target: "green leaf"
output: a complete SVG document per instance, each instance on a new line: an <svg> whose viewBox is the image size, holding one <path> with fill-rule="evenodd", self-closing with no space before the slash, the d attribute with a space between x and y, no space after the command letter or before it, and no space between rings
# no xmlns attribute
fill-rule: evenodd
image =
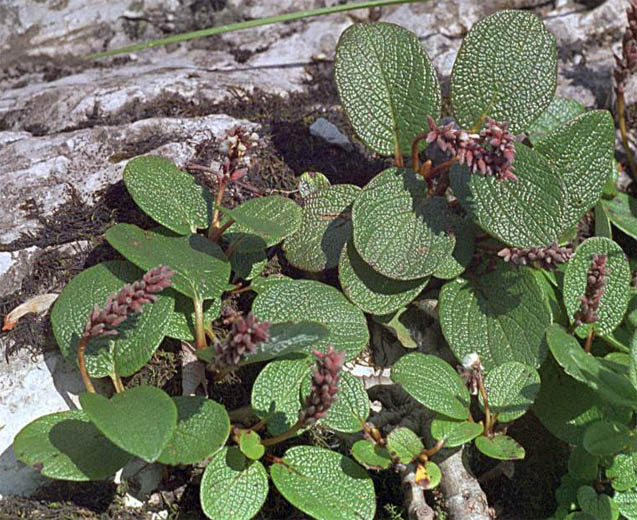
<svg viewBox="0 0 637 520"><path fill-rule="evenodd" d="M548 303L551 310L552 318L552 322L561 324L567 327L568 323L568 317L564 308L561 295L558 298L558 288L547 278L548 271L537 269L532 269L531 271L535 277L544 295L545 299ZM553 276L552 272L549 276Z"/></svg>
<svg viewBox="0 0 637 520"><path fill-rule="evenodd" d="M586 430L583 439L583 446L589 453L600 456L609 455L613 455L622 451L630 444L631 438L630 430L623 424L607 420L602 420L590 424Z"/></svg>
<svg viewBox="0 0 637 520"><path fill-rule="evenodd" d="M620 513L628 520L637 520L637 489L634 488L626 491L619 491L615 494L613 499L618 508Z"/></svg>
<svg viewBox="0 0 637 520"><path fill-rule="evenodd" d="M206 188L197 184L193 176L178 169L172 161L158 156L141 156L128 161L123 173L124 182L128 191L137 205L148 215L163 226L180 235L188 235L200 229L208 227L212 219L213 198Z"/></svg>
<svg viewBox="0 0 637 520"><path fill-rule="evenodd" d="M252 387L251 406L258 417L267 419L267 429L273 435L277 435L291 428L297 421L302 406L301 399L301 383L309 376L311 368L311 361L307 359L295 359L291 360L278 360L270 362L259 374Z"/></svg>
<svg viewBox="0 0 637 520"><path fill-rule="evenodd" d="M301 223L302 208L291 199L274 195L270 196L253 198L230 210L222 207L218 208L227 216L236 221L224 235L224 238L232 242L243 238L242 234L254 234L263 239L268 247L273 246L297 230Z"/></svg>
<svg viewBox="0 0 637 520"><path fill-rule="evenodd" d="M307 171L300 175L298 179L298 187L300 195L305 199L311 195L329 187L330 183L329 179L322 173L314 171Z"/></svg>
<svg viewBox="0 0 637 520"><path fill-rule="evenodd" d="M586 353L577 340L566 332L564 328L554 323L547 329L547 340L551 351L555 359L564 369L567 374L598 392L600 397L618 406L637 408L637 391L630 383L627 378L614 372L593 356Z"/></svg>
<svg viewBox="0 0 637 520"><path fill-rule="evenodd" d="M360 188L356 186L347 184L342 184L328 187L310 195L305 200L302 216L302 223L298 230L285 241L283 246L287 260L297 268L312 272L316 272L336 267L343 247L351 237L352 227L351 206L360 192Z"/></svg>
<svg viewBox="0 0 637 520"><path fill-rule="evenodd" d="M402 27L389 23L379 22L352 25L341 35L336 51L334 67L335 80L342 106L359 138L372 150L382 155L393 155L397 147L404 155L410 153L412 141L417 134L427 130L427 115L431 115L436 121L440 116L441 96L436 72L416 35Z"/></svg>
<svg viewBox="0 0 637 520"><path fill-rule="evenodd" d="M442 478L442 474L438 465L431 461L427 461L426 464L418 463L415 475L415 482L421 487L426 490L431 490L438 486Z"/></svg>
<svg viewBox="0 0 637 520"><path fill-rule="evenodd" d="M405 307L391 314L380 316L373 316L374 321L382 325L393 333L402 346L406 348L415 348L419 345L410 332L410 320L415 312L420 312L419 310L412 307Z"/></svg>
<svg viewBox="0 0 637 520"><path fill-rule="evenodd" d="M595 205L601 196L605 184L613 167L613 159L615 139L615 129L613 120L608 110L595 110L581 115L550 132L535 144L535 149L549 160L554 170L560 174L568 192L568 202L564 219L564 228L574 226L589 209Z"/></svg>
<svg viewBox="0 0 637 520"><path fill-rule="evenodd" d="M489 457L501 460L522 460L525 456L525 450L519 443L512 438L506 435L497 435L491 438L484 436L477 437L475 440L475 445L478 450Z"/></svg>
<svg viewBox="0 0 637 520"><path fill-rule="evenodd" d="M455 245L452 255L448 256L436 269L433 273L434 277L447 280L455 278L463 273L470 263L473 257L475 250L475 227L471 222L452 213L449 207L445 206L445 219L449 218L449 228L455 239Z"/></svg>
<svg viewBox="0 0 637 520"><path fill-rule="evenodd" d="M285 356L291 353L302 351L307 352L309 347L328 337L329 331L327 327L319 323L311 321L302 321L295 323L278 323L270 326L269 335L269 339L256 345L254 353L248 355L241 365L265 361Z"/></svg>
<svg viewBox="0 0 637 520"><path fill-rule="evenodd" d="M259 461L250 461L235 447L221 449L212 459L204 472L200 487L200 500L202 509L207 518L214 520L249 520L257 514L265 502L268 492L268 477L265 469Z"/></svg>
<svg viewBox="0 0 637 520"><path fill-rule="evenodd" d="M330 429L345 433L354 433L360 431L370 412L370 404L368 396L361 381L348 372L342 371L338 387L339 391L336 395L337 399L328 411L326 416L318 421ZM304 402L310 392L311 386L311 380L308 376L303 382L301 389Z"/></svg>
<svg viewBox="0 0 637 520"><path fill-rule="evenodd" d="M455 117L461 128L471 128L485 116L509 123L509 128L514 134L523 131L544 112L553 98L556 86L557 66L555 39L546 29L538 16L528 11L502 10L487 17L475 24L464 39L456 57L451 77L450 92Z"/></svg>
<svg viewBox="0 0 637 520"><path fill-rule="evenodd" d="M256 431L246 430L241 430L239 437L239 446L242 453L251 460L259 460L265 454L265 448L261 443L261 438Z"/></svg>
<svg viewBox="0 0 637 520"><path fill-rule="evenodd" d="M586 112L586 108L573 99L563 98L555 96L545 110L526 130L530 140L534 145L547 134L554 130L563 124Z"/></svg>
<svg viewBox="0 0 637 520"><path fill-rule="evenodd" d="M624 253L620 246L611 240L601 237L593 237L582 242L569 262L564 279L563 290L564 304L572 324L574 315L580 308L581 298L586 292L588 274L594 254L604 254L607 258L606 265L610 271L605 289L600 301L597 314L600 319L591 325L587 324L581 325L575 330L584 337L591 326L598 335L606 335L613 331L621 322L627 308L629 297L629 290L631 275L629 266Z"/></svg>
<svg viewBox="0 0 637 520"><path fill-rule="evenodd" d="M112 442L120 448L149 462L156 461L175 432L178 414L176 404L165 392L157 388L148 386L139 386L113 396L110 400L100 394L88 393L80 394L79 398L83 409L96 427Z"/></svg>
<svg viewBox="0 0 637 520"><path fill-rule="evenodd" d="M306 320L318 322L328 328L329 334L327 338L314 344L312 348L325 353L331 344L336 351L346 351L348 361L357 357L369 341L369 334L364 314L347 300L343 294L333 287L311 280L296 280L277 284L265 292L258 295L253 303L252 311L258 319L276 323Z"/></svg>
<svg viewBox="0 0 637 520"><path fill-rule="evenodd" d="M243 253L239 250L235 250L230 254L230 259L232 270L236 277L246 280L250 280L260 275L266 267L268 262L267 254L265 250L255 251Z"/></svg>
<svg viewBox="0 0 637 520"><path fill-rule="evenodd" d="M619 192L612 200L602 200L602 203L612 223L618 228L631 237L637 239L637 199L623 192Z"/></svg>
<svg viewBox="0 0 637 520"><path fill-rule="evenodd" d="M545 357L546 349L544 333L551 320L550 309L536 280L528 268L516 268L502 264L494 270L471 280L460 278L445 284L440 292L439 307L441 330L458 360L475 351L480 355L481 361L487 371L502 363L518 361L533 367L539 367Z"/></svg>
<svg viewBox="0 0 637 520"><path fill-rule="evenodd" d="M362 260L350 240L343 249L339 265L339 280L344 293L352 302L365 312L377 315L388 314L410 303L422 290L429 281L428 277L408 281L391 279L377 272Z"/></svg>
<svg viewBox="0 0 637 520"><path fill-rule="evenodd" d="M177 408L177 426L157 460L162 463L171 465L194 464L201 461L222 447L228 438L230 431L230 420L224 407L211 399L207 399L201 396L176 396L173 400Z"/></svg>
<svg viewBox="0 0 637 520"><path fill-rule="evenodd" d="M595 206L594 210L595 232L595 236L598 236L610 239L612 240L612 228L610 220L606 211L600 201Z"/></svg>
<svg viewBox="0 0 637 520"><path fill-rule="evenodd" d="M61 480L80 481L101 480L114 474L130 460L133 456L117 447L101 434L82 410L71 410L45 415L31 422L18 433L13 442L13 449L18 459L25 464L36 467L42 475Z"/></svg>
<svg viewBox="0 0 637 520"><path fill-rule="evenodd" d="M637 452L632 452L627 454L620 453L614 457L612 465L605 471L606 478L610 479L612 487L617 491L626 491L637 486Z"/></svg>
<svg viewBox="0 0 637 520"><path fill-rule="evenodd" d="M574 477L580 480L592 482L597 479L598 475L599 457L588 452L581 446L576 446L570 453L568 461L568 472Z"/></svg>
<svg viewBox="0 0 637 520"><path fill-rule="evenodd" d="M431 424L431 434L434 439L438 441L445 439L445 448L450 448L460 446L474 439L483 433L483 426L477 423L468 421L461 421L441 415L437 415L433 420Z"/></svg>
<svg viewBox="0 0 637 520"><path fill-rule="evenodd" d="M193 235L182 237L176 237L164 232L146 231L130 224L118 224L106 231L105 238L119 252L129 260L141 268L149 269L161 264L177 271L172 278L172 286L179 292L191 298L210 299L220 297L227 287L230 274L230 264L219 246L201 235Z"/></svg>
<svg viewBox="0 0 637 520"><path fill-rule="evenodd" d="M391 380L401 385L409 394L426 407L447 416L457 419L466 419L470 416L469 412L470 396L464 383L456 371L447 363L436 356L417 353L411 353L400 358L393 366L391 372Z"/></svg>
<svg viewBox="0 0 637 520"><path fill-rule="evenodd" d="M165 332L166 336L176 339L187 341L195 341L194 316L194 307L193 300L171 289L165 291L166 296L169 296L174 299L174 311L171 315L167 328ZM219 317L221 311L222 303L220 298L216 298L205 302L203 306L204 312L204 324L210 324Z"/></svg>
<svg viewBox="0 0 637 520"><path fill-rule="evenodd" d="M450 234L452 230L449 219L445 219L447 204L442 197L427 198L427 185L423 178L415 172L407 169L389 168L377 175L363 189L352 208L354 246L364 261L376 271L388 277L400 280L415 280L432 274L453 252L455 240Z"/></svg>
<svg viewBox="0 0 637 520"><path fill-rule="evenodd" d="M468 167L456 164L451 168L450 175L452 189L470 215L482 229L511 246L522 247L547 246L558 240L564 230L565 214L568 198L562 179L542 154L518 142L516 146L515 170L516 180L501 181L492 176L483 176L471 173Z"/></svg>
<svg viewBox="0 0 637 520"><path fill-rule="evenodd" d="M303 321L296 323L287 322L271 325L269 331L269 340L256 344L254 352L241 361L239 365L244 365L279 358L301 350L307 352L308 348L320 340L327 337L329 333L328 329L319 323L307 321ZM216 350L213 346L205 349L199 349L196 353L197 357L206 363L211 363L216 355Z"/></svg>
<svg viewBox="0 0 637 520"><path fill-rule="evenodd" d="M549 358L540 371L542 386L534 404L534 412L546 428L556 437L571 444L582 444L584 433L588 425L605 417L626 421L632 416L632 411L612 405L602 399L590 388L564 373L554 361Z"/></svg>
<svg viewBox="0 0 637 520"><path fill-rule="evenodd" d="M279 274L274 274L267 276L260 276L251 281L250 289L256 293L260 294L264 292L273 286L282 283L288 282L294 280L287 276Z"/></svg>
<svg viewBox="0 0 637 520"><path fill-rule="evenodd" d="M609 496L605 494L599 494L590 486L581 486L577 492L577 496L578 502L583 512L589 514L597 520L617 520L619 517L619 510L617 506Z"/></svg>
<svg viewBox="0 0 637 520"><path fill-rule="evenodd" d="M398 427L390 432L387 438L387 448L392 459L404 464L408 464L418 457L424 448L421 440L413 431L406 427Z"/></svg>
<svg viewBox="0 0 637 520"><path fill-rule="evenodd" d="M130 317L117 329L121 332L116 336L105 336L91 340L85 352L85 359L88 372L92 377L104 377L112 373L128 376L133 374L148 362L168 331L173 309L173 300L165 295L158 295L157 303L146 305L143 313ZM57 342L63 355L67 358L76 361L79 340L95 304L102 306L110 294L118 291L125 285L141 278L144 273L131 264L123 261L109 261L92 267L82 272L70 281L56 301L51 314L52 327Z"/></svg>
<svg viewBox="0 0 637 520"><path fill-rule="evenodd" d="M391 467L392 461L387 448L377 445L370 441L365 439L362 439L355 442L351 449L351 453L355 460L361 464L371 469L387 469Z"/></svg>
<svg viewBox="0 0 637 520"><path fill-rule="evenodd" d="M491 369L485 379L485 385L487 389L489 406L492 414L497 414L497 422L510 422L522 416L533 403L540 388L540 376L534 368L518 362L508 362Z"/></svg>
<svg viewBox="0 0 637 520"><path fill-rule="evenodd" d="M296 446L287 450L282 463L276 463L271 468L271 478L278 491L294 506L312 517L321 520L373 520L376 508L376 500L373 483L366 471L352 460L338 453L312 446Z"/></svg>

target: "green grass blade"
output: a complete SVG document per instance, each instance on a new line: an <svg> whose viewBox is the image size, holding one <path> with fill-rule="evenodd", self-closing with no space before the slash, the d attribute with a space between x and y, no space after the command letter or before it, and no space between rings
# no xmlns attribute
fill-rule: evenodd
<svg viewBox="0 0 637 520"><path fill-rule="evenodd" d="M196 31L174 35L159 39L92 54L86 58L91 59L104 57L144 50L149 48L182 42L198 38L256 27L282 22L292 21L300 19L360 9L370 8L407 3L412 3L426 0L372 0L352 3L284 14L215 27L208 28Z"/></svg>

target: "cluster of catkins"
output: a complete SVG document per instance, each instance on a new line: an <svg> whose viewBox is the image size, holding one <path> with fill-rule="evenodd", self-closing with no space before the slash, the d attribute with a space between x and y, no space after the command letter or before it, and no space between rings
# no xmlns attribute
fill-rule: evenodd
<svg viewBox="0 0 637 520"><path fill-rule="evenodd" d="M568 262L573 254L573 248L570 246L560 247L556 242L551 245L552 246L523 248L507 247L500 250L497 254L500 257L506 262L510 262L516 265L531 265L546 269L554 269L560 264Z"/></svg>
<svg viewBox="0 0 637 520"><path fill-rule="evenodd" d="M171 278L176 272L161 265L145 273L143 278L131 284L125 285L119 292L110 294L102 309L96 304L93 309L84 330L82 339L87 340L100 336L109 335L117 335L118 331L114 328L123 322L131 313L142 313L144 304L153 303L158 299L156 294L171 285Z"/></svg>
<svg viewBox="0 0 637 520"><path fill-rule="evenodd" d="M608 280L610 274L610 270L607 265L607 255L594 254L591 265L587 274L587 281L585 293L580 299L581 300L580 309L574 314L574 326L578 326L584 323L592 323L600 320L597 314L600 301L604 293Z"/></svg>
<svg viewBox="0 0 637 520"><path fill-rule="evenodd" d="M248 355L254 352L257 344L269 340L270 321L260 321L250 313L246 317L238 315L233 318L231 330L228 336L225 340L216 342L215 347L216 355L211 368L217 371L230 368L236 368L243 359Z"/></svg>
<svg viewBox="0 0 637 520"><path fill-rule="evenodd" d="M310 426L326 415L328 410L337 399L338 385L340 378L340 372L344 364L345 358L345 352L337 352L330 346L325 354L315 350L311 351L316 358L316 364L312 379L310 392L305 402L305 406L299 415L299 423L304 426Z"/></svg>
<svg viewBox="0 0 637 520"><path fill-rule="evenodd" d="M629 5L626 11L628 26L623 38L621 56L615 55L616 66L614 72L614 77L618 95L623 94L625 89L626 82L630 74L637 71L637 0L632 0Z"/></svg>
<svg viewBox="0 0 637 520"><path fill-rule="evenodd" d="M485 176L493 176L500 180L518 180L514 174L515 146L515 136L507 130L507 123L501 123L489 117L485 117L485 128L478 134L471 134L466 130L458 129L452 122L438 128L432 117L427 117L430 130L426 137L427 143L435 143L440 150L455 156L460 164L466 164L472 172Z"/></svg>
<svg viewBox="0 0 637 520"><path fill-rule="evenodd" d="M236 126L226 132L226 139L221 143L220 150L225 155L222 165L222 174L225 179L235 181L243 177L249 170L245 167L240 167L242 160L248 149L252 147L258 138L257 133L249 133L243 126Z"/></svg>

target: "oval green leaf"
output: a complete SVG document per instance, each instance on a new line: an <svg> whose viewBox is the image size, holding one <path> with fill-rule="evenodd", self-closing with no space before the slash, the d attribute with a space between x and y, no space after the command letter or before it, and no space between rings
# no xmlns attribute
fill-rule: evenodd
<svg viewBox="0 0 637 520"><path fill-rule="evenodd" d="M231 269L230 264L220 247L201 235L173 236L164 231L145 231L134 225L128 224L117 224L106 232L105 237L114 248L134 264L144 269L149 269L161 264L167 266L177 272L172 278L172 286L181 293L191 298L210 299L219 297L227 288Z"/></svg>
<svg viewBox="0 0 637 520"><path fill-rule="evenodd" d="M470 396L466 386L456 371L447 363L436 356L417 353L411 353L400 358L393 366L391 372L391 380L401 385L409 394L426 407L441 414L457 419L467 419L469 415Z"/></svg>
<svg viewBox="0 0 637 520"><path fill-rule="evenodd" d="M489 457L500 460L522 460L525 456L525 450L519 443L512 438L506 435L497 435L491 438L485 436L481 436L475 439L476 448L481 452Z"/></svg>
<svg viewBox="0 0 637 520"><path fill-rule="evenodd" d="M80 394L79 398L83 409L93 423L109 440L122 449L149 462L156 461L172 436L177 424L177 407L171 398L163 391L157 388L148 386L139 386L113 396L110 400L100 394L88 393Z"/></svg>
<svg viewBox="0 0 637 520"><path fill-rule="evenodd" d="M580 298L586 293L587 276L594 254L607 255L607 266L611 271L603 294L600 301L597 314L600 319L592 325L596 333L603 336L610 333L621 323L628 305L631 275L629 265L624 253L620 246L611 240L603 237L591 237L580 244L568 265L563 284L563 294L564 302L569 318L572 324L574 315L580 308L581 302ZM576 330L580 335L585 335L591 325L587 324L581 324Z"/></svg>
<svg viewBox="0 0 637 520"><path fill-rule="evenodd" d="M602 203L612 223L618 228L631 237L637 239L637 199L623 192L619 192L612 200L602 200Z"/></svg>
<svg viewBox="0 0 637 520"><path fill-rule="evenodd" d="M599 457L591 454L584 449L583 446L576 446L570 453L568 461L568 471L572 476L581 481L587 481L591 482L597 479L599 466Z"/></svg>
<svg viewBox="0 0 637 520"><path fill-rule="evenodd" d="M194 319L195 321L193 300L173 290L168 290L164 293L174 299L174 311L171 316L165 333L168 337L185 341L195 341ZM204 324L208 325L218 318L221 311L222 303L220 297L206 301L203 305L204 313Z"/></svg>
<svg viewBox="0 0 637 520"><path fill-rule="evenodd" d="M362 260L350 240L343 249L339 265L339 280L344 293L355 305L365 312L377 315L388 314L410 303L422 290L429 281L428 277L409 281L391 279L377 272Z"/></svg>
<svg viewBox="0 0 637 520"><path fill-rule="evenodd" d="M450 93L455 117L461 128L470 128L488 115L501 122L508 122L510 130L515 133L523 131L544 112L553 98L557 79L557 63L555 39L546 29L541 19L531 11L501 10L483 19L473 26L463 41L456 58L451 76Z"/></svg>
<svg viewBox="0 0 637 520"><path fill-rule="evenodd" d="M633 452L628 454L619 454L614 457L612 465L605 471L606 476L611 482L612 487L617 491L626 491L637 486L637 452Z"/></svg>
<svg viewBox="0 0 637 520"><path fill-rule="evenodd" d="M261 438L256 431L246 430L241 430L239 437L239 448L244 455L250 459L254 460L258 460L265 454L265 448L261 442Z"/></svg>
<svg viewBox="0 0 637 520"><path fill-rule="evenodd" d="M527 269L501 265L493 271L470 280L459 278L444 285L440 293L440 320L442 331L457 359L461 359L466 355L476 351L480 356L481 361L487 371L502 363L517 361L538 368L545 358L546 350L544 333L551 320L550 308L533 274Z"/></svg>
<svg viewBox="0 0 637 520"><path fill-rule="evenodd" d="M413 431L406 427L398 427L390 432L387 438L387 448L393 460L403 464L410 464L421 453L424 448L421 440Z"/></svg>
<svg viewBox="0 0 637 520"><path fill-rule="evenodd" d="M564 230L565 214L568 197L563 181L544 156L521 143L516 143L515 173L517 180L500 181L491 175L487 177L471 173L466 166L453 165L450 175L451 186L464 207L481 228L510 246L523 247L546 246L558 240Z"/></svg>
<svg viewBox="0 0 637 520"><path fill-rule="evenodd" d="M451 236L452 230L451 222L445 218L447 203L443 197L427 198L427 185L423 178L415 172L407 169L389 168L376 176L364 187L353 206L353 242L356 250L364 261L376 271L387 277L399 280L415 280L430 275L452 254L456 240Z"/></svg>
<svg viewBox="0 0 637 520"><path fill-rule="evenodd" d="M297 230L301 223L302 208L291 199L280 196L273 195L271 196L253 198L230 210L225 208L219 208L227 217L232 218L235 222L224 235L224 239L228 239L231 243L242 238L240 234L253 234L263 239L267 247L273 246Z"/></svg>
<svg viewBox="0 0 637 520"><path fill-rule="evenodd" d="M323 174L316 171L306 171L298 177L298 187L300 195L305 199L312 194L320 191L330 186L330 180Z"/></svg>
<svg viewBox="0 0 637 520"><path fill-rule="evenodd" d="M382 155L392 155L397 148L404 154L410 153L411 143L415 136L427 129L427 114L438 120L441 107L441 95L436 72L416 35L404 28L390 23L352 24L341 36L336 51L334 67L335 79L342 105L359 138L372 150Z"/></svg>
<svg viewBox="0 0 637 520"><path fill-rule="evenodd" d="M42 475L59 480L79 481L102 480L114 474L134 457L114 445L92 424L86 413L80 410L72 410L42 416L24 427L14 439L13 448L17 458L25 464L36 467Z"/></svg>
<svg viewBox="0 0 637 520"><path fill-rule="evenodd" d="M392 461L387 448L377 445L370 441L365 439L362 439L355 442L351 449L351 453L355 460L365 467L372 469L387 469L391 467Z"/></svg>
<svg viewBox="0 0 637 520"><path fill-rule="evenodd" d="M329 520L337 518L341 520L373 520L376 508L376 499L372 480L364 469L349 458L337 453L322 448L310 446L296 446L287 450L282 463L276 463L271 468L271 478L278 491L293 505L305 513L319 520Z"/></svg>
<svg viewBox="0 0 637 520"><path fill-rule="evenodd" d="M611 497L605 494L598 494L592 486L581 486L577 492L577 500L583 512L588 514L597 520L617 520L619 516L619 510L617 506L613 501Z"/></svg>
<svg viewBox="0 0 637 520"><path fill-rule="evenodd" d="M134 315L117 328L121 332L116 336L105 336L93 339L89 344L85 352L85 359L88 372L92 377L104 377L112 373L128 376L133 374L148 362L168 331L173 313L173 300L166 295L159 295L157 302L151 305L146 305L143 313ZM82 272L70 281L56 301L51 314L52 329L63 356L76 362L79 341L94 305L103 305L111 293L119 291L123 286L141 278L144 273L130 263L122 261L109 261L92 267Z"/></svg>
<svg viewBox="0 0 637 520"><path fill-rule="evenodd" d="M615 493L613 500L618 507L621 514L628 520L637 520L637 489L630 489L632 490L623 491Z"/></svg>
<svg viewBox="0 0 637 520"><path fill-rule="evenodd" d="M603 399L618 406L637 408L637 391L626 377L618 374L609 368L600 360L590 354L586 353L576 338L569 334L564 328L557 324L553 324L547 330L547 341L554 358L564 369L567 374L590 387Z"/></svg>
<svg viewBox="0 0 637 520"><path fill-rule="evenodd" d="M588 426L583 437L583 446L589 453L600 456L613 455L623 451L630 445L632 434L627 426L618 422L607 420L602 420L593 423Z"/></svg>
<svg viewBox="0 0 637 520"><path fill-rule="evenodd" d="M173 400L177 408L177 425L172 435L157 460L162 463L171 465L194 464L206 458L223 446L230 433L230 420L224 407L212 400L199 396L176 396Z"/></svg>
<svg viewBox="0 0 637 520"><path fill-rule="evenodd" d="M207 228L212 219L213 197L206 188L197 184L193 176L178 169L172 161L158 156L141 156L128 161L123 173L123 179L127 189L138 206L148 215L163 226L180 235L188 235L195 232L199 229Z"/></svg>
<svg viewBox="0 0 637 520"><path fill-rule="evenodd" d="M534 144L541 139L547 134L556 129L563 124L586 112L586 108L573 99L563 98L555 96L542 114L527 128L526 132L530 141Z"/></svg>
<svg viewBox="0 0 637 520"><path fill-rule="evenodd" d="M302 216L302 222L297 232L286 239L283 246L288 261L297 268L312 272L317 272L338 266L339 258L344 245L351 238L352 224L351 206L360 192L360 188L354 185L344 184L328 187L309 195L305 200Z"/></svg>
<svg viewBox="0 0 637 520"><path fill-rule="evenodd" d="M301 385L309 376L311 368L311 360L303 358L304 359L280 360L272 361L260 372L252 388L251 405L256 415L267 420L267 427L270 434L277 435L288 430L297 422L302 405L301 398Z"/></svg>
<svg viewBox="0 0 637 520"><path fill-rule="evenodd" d="M431 461L427 461L426 464L418 463L415 475L415 482L422 488L426 490L431 490L438 486L442 478L442 474L438 465Z"/></svg>
<svg viewBox="0 0 637 520"><path fill-rule="evenodd" d="M445 439L445 448L450 448L460 446L474 439L483 433L483 426L478 423L467 421L461 421L440 415L436 415L431 424L431 434L434 439L438 441Z"/></svg>
<svg viewBox="0 0 637 520"><path fill-rule="evenodd" d="M566 187L568 195L568 203L564 217L563 229L567 229L577 224L581 218L599 199L613 166L615 138L614 122L608 110L597 110L585 113L565 123L549 133L536 143L534 148L548 159L554 169L561 177Z"/></svg>
<svg viewBox="0 0 637 520"><path fill-rule="evenodd" d="M294 280L277 284L257 296L253 303L252 312L261 320L267 320L273 323L308 320L323 324L329 331L329 335L325 339L313 344L312 348L326 353L329 345L338 351L346 351L346 359L351 360L357 357L368 343L369 335L364 314L347 300L345 296L335 288L313 280Z"/></svg>
<svg viewBox="0 0 637 520"><path fill-rule="evenodd" d="M534 368L518 362L508 362L491 369L485 379L485 385L487 389L489 406L492 414L496 414L498 422L510 422L522 416L533 403L540 388L540 376Z"/></svg>
<svg viewBox="0 0 637 520"><path fill-rule="evenodd" d="M265 502L269 488L266 470L259 461L251 461L244 456L238 448L231 447L220 450L212 459L204 472L200 487L200 500L202 509L207 518L211 520L249 520L257 514Z"/></svg>

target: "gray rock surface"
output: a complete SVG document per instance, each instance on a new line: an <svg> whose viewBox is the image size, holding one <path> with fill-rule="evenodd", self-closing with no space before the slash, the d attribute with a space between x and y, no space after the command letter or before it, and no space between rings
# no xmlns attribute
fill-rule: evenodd
<svg viewBox="0 0 637 520"><path fill-rule="evenodd" d="M41 249L33 247L17 250L9 245L23 233L37 231L41 225L24 206L27 199L34 199L47 217L69 201L69 183L86 202L100 189L120 180L125 161L118 158L134 153L159 153L170 157L181 166L192 158L196 146L212 132L217 137L238 121L219 113L218 105L239 89L251 93L256 87L267 93L284 95L304 90L309 77L307 66L319 58L331 61L339 34L355 19L367 19L367 11L318 18L243 31L110 59L84 61L86 54L170 34L279 13L335 4L337 0L236 0L201 2L194 0L92 0L43 0L39 1L3 0L0 8L0 90L0 299L18 290ZM480 18L500 8L534 8L557 38L559 60L558 94L575 98L587 106L610 107L612 51L618 49L625 21L623 13L628 0L607 0L593 11L572 0L559 0L549 5L543 0L450 0L443 2L432 1L383 9L381 19L403 25L418 34L444 82L448 78L464 33ZM0 420L5 426L0 431L0 494L32 492L41 480L36 472L17 463L9 446L15 433L32 418L73 406L73 394L82 389L75 370L53 353L33 360L25 353L0 364ZM8 346L0 335L0 351ZM159 110L164 104L174 109Z"/></svg>

